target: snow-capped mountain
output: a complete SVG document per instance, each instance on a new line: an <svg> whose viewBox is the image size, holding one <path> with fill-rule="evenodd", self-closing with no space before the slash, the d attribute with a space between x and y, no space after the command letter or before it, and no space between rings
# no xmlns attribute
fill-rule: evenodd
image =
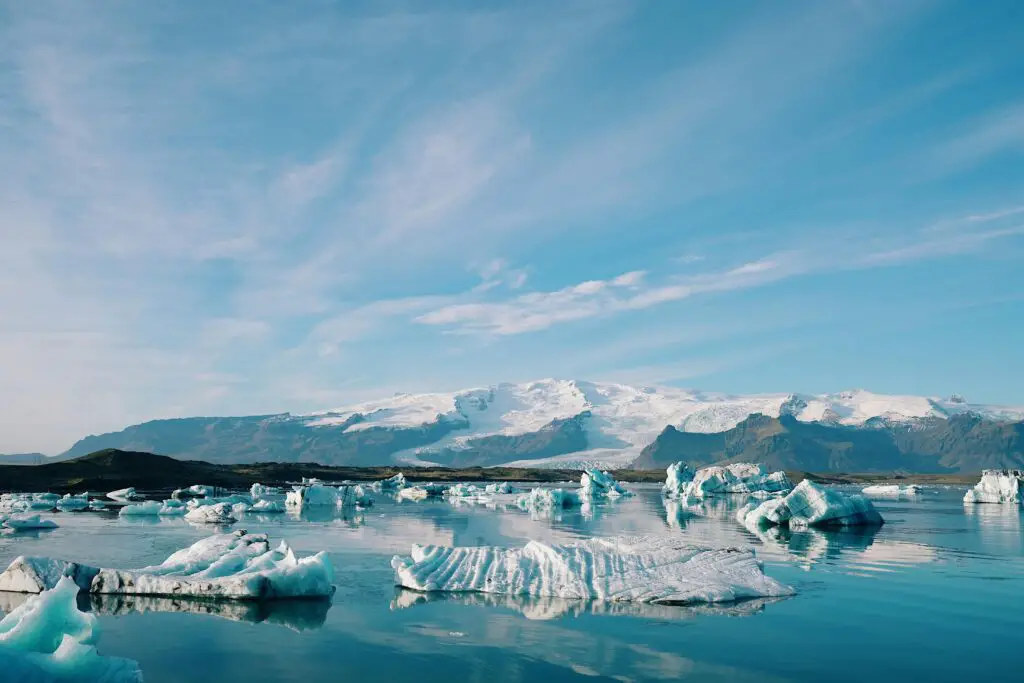
<svg viewBox="0 0 1024 683"><path fill-rule="evenodd" d="M578 467L584 465L627 466L669 426L682 433L717 433L729 431L756 413L773 418L788 416L805 423L874 429L927 422L970 413L992 423L1024 421L1024 409L972 404L959 397L941 398L878 394L860 390L821 395L773 394L738 396L667 387L651 387L572 380L546 379L445 393L402 394L304 415L160 420L130 427L118 433L84 439L69 451L70 456L108 447L148 450L181 457L229 462L264 460L313 461L329 464L403 464L551 466Z"/></svg>

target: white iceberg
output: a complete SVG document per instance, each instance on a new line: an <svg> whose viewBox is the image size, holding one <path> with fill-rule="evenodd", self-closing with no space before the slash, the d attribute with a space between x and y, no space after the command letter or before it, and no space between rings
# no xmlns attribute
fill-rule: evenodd
<svg viewBox="0 0 1024 683"><path fill-rule="evenodd" d="M576 492L558 488L551 489L538 487L525 494L521 495L516 499L516 503L519 508L528 511L549 510L571 508L580 506L582 502L580 495Z"/></svg>
<svg viewBox="0 0 1024 683"><path fill-rule="evenodd" d="M449 488L443 484L425 483L417 486L407 487L398 490L397 499L402 500L421 501L430 498L441 498Z"/></svg>
<svg viewBox="0 0 1024 683"><path fill-rule="evenodd" d="M350 507L358 505L365 507L373 504L373 499L363 487L358 485L345 485L334 487L317 484L302 486L296 486L287 494L285 502L286 507L299 509L311 507Z"/></svg>
<svg viewBox="0 0 1024 683"><path fill-rule="evenodd" d="M280 490L274 487L268 486L258 483L254 483L250 489L250 496L253 501L258 501L266 498L270 496L275 496L280 494Z"/></svg>
<svg viewBox="0 0 1024 683"><path fill-rule="evenodd" d="M1018 470L984 470L979 483L966 492L963 501L969 504L979 503L998 504L1020 504L1021 500L1020 492L1021 484L1024 479L1024 471Z"/></svg>
<svg viewBox="0 0 1024 683"><path fill-rule="evenodd" d="M281 513L285 512L285 506L279 501L274 501L262 499L255 502L249 510L249 512L256 513Z"/></svg>
<svg viewBox="0 0 1024 683"><path fill-rule="evenodd" d="M921 493L922 487L913 484L902 486L895 483L890 485L870 485L863 488L862 493L869 496L886 497L894 497L916 495Z"/></svg>
<svg viewBox="0 0 1024 683"><path fill-rule="evenodd" d="M134 503L121 507L118 513L120 517L172 516L176 516L185 514L186 510L179 500L172 499L164 501L147 501L139 503Z"/></svg>
<svg viewBox="0 0 1024 683"><path fill-rule="evenodd" d="M218 503L211 505L202 505L188 512L185 516L185 520L192 523L203 524L213 524L226 525L235 523L237 519L233 514L232 504L224 503Z"/></svg>
<svg viewBox="0 0 1024 683"><path fill-rule="evenodd" d="M633 495L608 473L597 469L589 469L582 474L579 495L583 498L615 498Z"/></svg>
<svg viewBox="0 0 1024 683"><path fill-rule="evenodd" d="M792 589L765 575L752 550L732 548L710 549L686 545L679 541L660 537L619 539L591 539L567 545L554 545L531 540L524 548L413 546L411 557L396 556L392 561L396 585L417 591L471 592L548 597L670 604L726 602L751 598L791 596Z"/></svg>
<svg viewBox="0 0 1024 683"><path fill-rule="evenodd" d="M264 534L237 533L213 535L173 554L161 564L132 570L102 569L67 561L45 558L17 557L0 576L0 591L36 593L53 588L63 576L71 577L79 587L95 594L121 594L167 596L191 596L212 599L248 599L252 600L327 597L333 594L333 569L325 552L298 559L284 541L275 549L271 549L268 537Z"/></svg>
<svg viewBox="0 0 1024 683"><path fill-rule="evenodd" d="M172 494L172 498L178 499L183 498L208 498L220 495L224 492L224 488L206 485L196 484L185 488L175 490Z"/></svg>
<svg viewBox="0 0 1024 683"><path fill-rule="evenodd" d="M136 491L134 487L130 487L110 492L105 495L113 501L124 502L132 500L136 495Z"/></svg>
<svg viewBox="0 0 1024 683"><path fill-rule="evenodd" d="M805 479L784 498L767 500L759 504L749 504L736 512L737 520L749 528L760 528L783 525L795 528L838 526L842 527L859 526L875 526L883 524L884 520L869 499L861 495L850 495L820 485Z"/></svg>
<svg viewBox="0 0 1024 683"><path fill-rule="evenodd" d="M12 517L6 518L0 526L17 531L26 530L38 530L55 529L59 527L54 521L47 519L41 519L39 515L30 515L32 516Z"/></svg>
<svg viewBox="0 0 1024 683"><path fill-rule="evenodd" d="M694 480L694 472L684 461L680 461L668 466L666 473L666 481L662 488L663 497L673 499L684 497L688 484Z"/></svg>
<svg viewBox="0 0 1024 683"><path fill-rule="evenodd" d="M692 481L688 483L683 493L684 497L702 498L710 496L729 494L753 494L759 492L774 494L785 494L793 489L793 484L784 472L770 472L764 464L737 463L724 466L713 466L700 469L695 473Z"/></svg>
<svg viewBox="0 0 1024 683"><path fill-rule="evenodd" d="M0 620L0 679L23 683L142 683L143 678L137 662L125 659L99 656L94 646L99 634L96 616L78 610L76 599L80 588L69 578L63 577L58 580L52 589L31 597Z"/></svg>

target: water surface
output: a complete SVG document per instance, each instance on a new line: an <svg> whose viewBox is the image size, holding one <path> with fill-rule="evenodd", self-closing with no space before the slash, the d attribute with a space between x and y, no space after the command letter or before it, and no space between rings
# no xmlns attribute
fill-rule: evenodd
<svg viewBox="0 0 1024 683"><path fill-rule="evenodd" d="M249 515L234 527L286 539L299 552L329 551L335 566L338 590L331 603L238 604L110 597L83 599L83 606L98 613L103 630L100 652L138 660L148 683L193 683L199 680L260 682L358 680L362 683L401 680L489 683L528 681L816 681L961 680L983 675L998 680L1021 680L1020 645L1024 639L1024 542L1020 509L1009 506L963 506L963 488L931 489L920 497L877 501L887 524L877 531L751 534L732 519L738 500L717 500L692 509L662 502L657 488L634 485L637 497L545 518L507 507L455 506L444 501L399 504L379 495L376 506L362 513L321 512L301 515ZM520 545L530 538L557 541L624 534L683 536L700 545L755 547L769 574L795 587L799 595L788 599L692 608L517 599L478 595L425 596L394 589L389 561L393 554L407 554L411 543ZM0 565L21 554L59 557L101 566L136 567L155 563L211 532L178 519L121 519L110 513L54 514L61 528L50 532L0 536ZM0 594L0 612L23 598Z"/></svg>

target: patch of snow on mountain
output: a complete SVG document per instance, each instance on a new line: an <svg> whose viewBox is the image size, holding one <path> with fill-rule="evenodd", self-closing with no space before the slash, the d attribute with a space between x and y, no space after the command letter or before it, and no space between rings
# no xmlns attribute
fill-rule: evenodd
<svg viewBox="0 0 1024 683"><path fill-rule="evenodd" d="M346 431L351 431L376 427L407 428L421 426L434 423L443 417L452 418L458 415L454 393L432 393L430 394L401 394L389 398L370 401L334 410L309 415L310 420L306 424L310 427L343 425L357 415L364 419L349 426Z"/></svg>

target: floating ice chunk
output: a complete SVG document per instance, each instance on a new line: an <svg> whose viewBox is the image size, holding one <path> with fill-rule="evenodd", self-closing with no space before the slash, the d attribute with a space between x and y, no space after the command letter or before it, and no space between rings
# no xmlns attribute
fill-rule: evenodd
<svg viewBox="0 0 1024 683"><path fill-rule="evenodd" d="M516 503L519 508L528 511L559 509L578 507L582 502L580 495L576 492L558 488L551 489L538 487L525 494L521 495L516 499Z"/></svg>
<svg viewBox="0 0 1024 683"><path fill-rule="evenodd" d="M395 476L374 483L379 484L381 491L397 491L403 489L407 486L407 482L403 473L399 472Z"/></svg>
<svg viewBox="0 0 1024 683"><path fill-rule="evenodd" d="M444 491L444 495L448 497L465 498L480 495L481 489L475 485L471 484L458 483L449 487Z"/></svg>
<svg viewBox="0 0 1024 683"><path fill-rule="evenodd" d="M127 488L121 489L107 493L107 497L115 501L124 502L129 501L136 497L136 490L131 487Z"/></svg>
<svg viewBox="0 0 1024 683"><path fill-rule="evenodd" d="M81 496L75 496L67 494L55 503L58 510L68 512L85 510L89 507L88 494Z"/></svg>
<svg viewBox="0 0 1024 683"><path fill-rule="evenodd" d="M589 469L582 474L579 495L583 498L615 498L633 495L618 482L607 472L603 472L597 469Z"/></svg>
<svg viewBox="0 0 1024 683"><path fill-rule="evenodd" d="M258 513L283 513L285 510L285 506L279 501L264 500L257 500L249 510L249 512Z"/></svg>
<svg viewBox="0 0 1024 683"><path fill-rule="evenodd" d="M82 588L97 594L123 594L238 599L269 599L327 597L333 594L333 570L327 554L322 552L309 557L297 558L287 544L282 542L277 549L271 549L267 535L238 533L213 535L173 554L159 565L130 570L102 569L65 561L46 558L18 557L0 576L0 590L34 593L54 587L62 576L69 576Z"/></svg>
<svg viewBox="0 0 1024 683"><path fill-rule="evenodd" d="M212 505L202 505L188 512L185 516L185 520L192 523L205 524L217 524L226 525L235 523L238 519L233 516L233 510L231 505L227 503L217 503Z"/></svg>
<svg viewBox="0 0 1024 683"><path fill-rule="evenodd" d="M39 515L30 515L32 516L12 517L6 518L3 522L3 527L17 531L26 530L38 530L55 529L59 527L54 521L47 519L41 519Z"/></svg>
<svg viewBox="0 0 1024 683"><path fill-rule="evenodd" d="M724 466L713 466L700 469L695 473L692 481L687 485L683 495L687 497L701 498L725 494L749 494L760 491L771 493L787 493L794 488L785 472L770 473L763 464L737 463Z"/></svg>
<svg viewBox="0 0 1024 683"><path fill-rule="evenodd" d="M0 672L3 679L28 683L70 683L74 681L112 683L142 683L142 675L136 662L124 659L99 656L91 645L98 639L99 633L95 616L79 611L76 602L79 587L70 578L61 578L52 589L30 598L12 611L0 621Z"/></svg>
<svg viewBox="0 0 1024 683"><path fill-rule="evenodd" d="M145 501L145 502L128 505L123 506L119 511L119 516L123 517L134 516L154 516L159 515L163 507L163 503L159 501Z"/></svg>
<svg viewBox="0 0 1024 683"><path fill-rule="evenodd" d="M403 488L398 491L397 499L404 500L421 501L430 498L439 498L443 496L448 487L442 484L426 483L416 486Z"/></svg>
<svg viewBox="0 0 1024 683"><path fill-rule="evenodd" d="M98 500L94 500L90 502L88 509L92 511L102 511L106 510L106 504L103 502Z"/></svg>
<svg viewBox="0 0 1024 683"><path fill-rule="evenodd" d="M668 466L666 473L666 481L662 489L664 497L675 499L683 496L689 483L694 480L694 471L684 462L680 461Z"/></svg>
<svg viewBox="0 0 1024 683"><path fill-rule="evenodd" d="M224 492L224 489L217 487L206 485L196 484L186 488L176 489L172 494L172 498L178 499L185 498L205 498L217 496Z"/></svg>
<svg viewBox="0 0 1024 683"><path fill-rule="evenodd" d="M767 500L757 505L748 505L737 511L737 520L751 529L777 525L787 525L793 528L801 528L815 526L877 526L883 524L884 520L869 499L861 495L850 495L804 480L784 498Z"/></svg>
<svg viewBox="0 0 1024 683"><path fill-rule="evenodd" d="M1018 470L984 470L980 481L971 489L967 491L963 499L964 503L1020 504L1021 500L1020 492L1022 481L1024 481L1024 471Z"/></svg>
<svg viewBox="0 0 1024 683"><path fill-rule="evenodd" d="M287 507L299 509L310 507L340 507L367 506L372 505L373 499L363 487L358 485L344 485L337 487L315 484L307 486L295 486L292 491L287 494L285 502Z"/></svg>
<svg viewBox="0 0 1024 683"><path fill-rule="evenodd" d="M368 490L361 485L344 485L338 487L339 493L339 505L342 507L351 507L355 506L366 507L373 506L374 500Z"/></svg>
<svg viewBox="0 0 1024 683"><path fill-rule="evenodd" d="M417 591L473 592L667 604L683 604L732 601L749 598L777 597L793 594L792 589L767 576L751 550L701 548L664 538L591 539L567 545L552 545L532 540L524 548L413 546L411 557L395 557L392 561L396 584Z"/></svg>
<svg viewBox="0 0 1024 683"><path fill-rule="evenodd" d="M258 501L266 498L270 496L275 496L280 494L280 490L274 487L266 486L259 483L254 483L250 489L250 496L253 501Z"/></svg>
<svg viewBox="0 0 1024 683"><path fill-rule="evenodd" d="M507 482L497 482L495 483L487 484L485 487L485 493L489 494L498 495L517 494L523 491L519 488L512 485Z"/></svg>
<svg viewBox="0 0 1024 683"><path fill-rule="evenodd" d="M890 485L870 485L862 489L863 494L871 496L886 497L897 496L918 495L921 491L921 487L913 484L903 486L896 484Z"/></svg>

